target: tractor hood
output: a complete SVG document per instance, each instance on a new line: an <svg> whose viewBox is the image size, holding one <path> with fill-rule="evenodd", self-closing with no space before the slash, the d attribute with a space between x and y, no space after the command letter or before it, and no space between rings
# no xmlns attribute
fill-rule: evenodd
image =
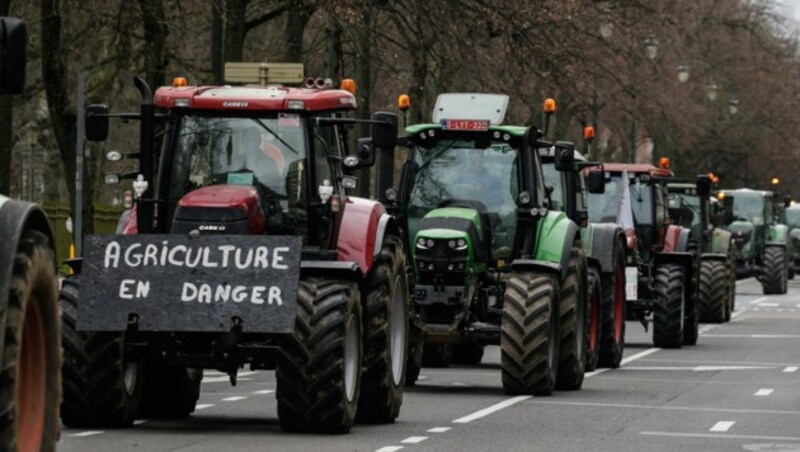
<svg viewBox="0 0 800 452"><path fill-rule="evenodd" d="M479 261L484 261L486 249L482 241L484 228L480 214L476 209L457 207L446 207L432 210L421 220L419 229L414 239L416 252L426 254L430 252L439 251L443 254L448 254L453 251L465 251L470 250L473 257Z"/></svg>
<svg viewBox="0 0 800 452"><path fill-rule="evenodd" d="M179 200L174 216L172 226L172 233L186 233L196 230L201 233L240 234L256 234L265 232L265 215L260 202L260 197L256 188L252 186L228 185L221 184L203 187L190 192L185 195Z"/></svg>

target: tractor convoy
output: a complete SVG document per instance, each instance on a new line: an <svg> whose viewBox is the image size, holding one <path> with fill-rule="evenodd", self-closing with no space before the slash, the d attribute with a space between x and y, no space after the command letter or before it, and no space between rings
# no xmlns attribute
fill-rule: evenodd
<svg viewBox="0 0 800 452"><path fill-rule="evenodd" d="M0 425L0 449L53 449L62 423L73 428L129 427L140 417L183 418L194 412L207 368L224 372L235 386L240 369L274 370L280 427L290 432L347 433L356 422L391 423L399 416L405 388L418 382L422 366L477 365L487 345L500 346L500 382L505 393L545 396L556 390L580 390L586 371L622 365L626 320L639 320L659 347L677 348L698 343L698 322L726 322L734 309L735 276L756 275L767 293L786 293L787 282L800 268L800 210L772 192L743 189L712 192L713 175L686 181L675 178L665 158L659 165L591 162L570 142L548 140L548 124L556 102L547 99L543 128L505 124L509 97L502 94L446 93L438 96L430 123L405 124L410 98L399 96L405 130L399 133L396 113L379 112L368 118L353 118L357 106L354 81L305 78L302 64L229 63L225 81L246 85L192 86L181 76L154 91L139 77L133 81L142 99L138 113L114 113L99 103L85 108L85 139L105 142L114 119L139 121L139 148L134 152L108 151L110 164L126 159L138 161L135 171L106 173L105 183L132 182L134 201L121 217L115 235L87 235L83 255L66 262L70 269L57 296L52 234L41 208L0 196L0 231L4 251L0 256L0 304L3 314L2 371L17 374L0 380L0 406L8 415ZM18 93L24 81L25 28L18 20L1 18L0 89ZM375 200L351 195L360 182L376 192ZM369 124L370 137L350 136L357 124ZM375 165L375 181L356 177Z"/></svg>

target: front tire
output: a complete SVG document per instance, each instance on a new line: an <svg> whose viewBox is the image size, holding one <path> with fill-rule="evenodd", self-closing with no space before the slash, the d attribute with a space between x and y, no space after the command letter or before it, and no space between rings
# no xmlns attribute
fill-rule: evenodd
<svg viewBox="0 0 800 452"><path fill-rule="evenodd" d="M557 377L556 388L562 390L577 390L581 388L584 379L585 371L587 342L586 337L587 305L586 276L587 271L585 254L579 244L575 244L571 250L567 272L561 284L559 318L559 330L561 334L559 355L560 359Z"/></svg>
<svg viewBox="0 0 800 452"><path fill-rule="evenodd" d="M558 366L559 339L558 328L558 283L552 276L542 274L514 272L506 283L501 331L501 368L503 389L506 394L530 394L542 396L551 395L555 385Z"/></svg>
<svg viewBox="0 0 800 452"><path fill-rule="evenodd" d="M654 346L664 348L680 348L683 343L684 333L685 283L685 272L682 266L674 264L665 264L657 267L655 273L654 293L655 297L653 334Z"/></svg>
<svg viewBox="0 0 800 452"><path fill-rule="evenodd" d="M785 247L775 246L766 246L764 250L763 258L764 272L762 280L763 294L767 295L772 294L785 294L787 291L788 282L787 284L788 271L786 251Z"/></svg>
<svg viewBox="0 0 800 452"><path fill-rule="evenodd" d="M55 450L60 428L58 413L61 390L60 380L61 364L60 335L57 300L57 285L53 252L46 235L35 231L25 231L19 243L14 259L3 328L4 336L2 362L0 369L0 429L0 450Z"/></svg>
<svg viewBox="0 0 800 452"><path fill-rule="evenodd" d="M589 275L587 280L588 284L588 296L589 306L587 310L586 323L586 335L587 349L585 370L588 372L594 371L598 367L600 352L601 326L600 312L601 310L602 294L600 284L600 274L595 268L589 268Z"/></svg>
<svg viewBox="0 0 800 452"><path fill-rule="evenodd" d="M77 313L79 298L79 275L63 280L60 301L62 313L62 344L64 352L64 359L62 371L63 383L63 401L61 407L62 422L67 426L75 428L116 427L128 427L132 424L138 411L142 396L143 380L143 366L139 363L126 363L124 357L124 333L110 332L76 332Z"/></svg>
<svg viewBox="0 0 800 452"><path fill-rule="evenodd" d="M392 423L398 417L403 398L403 388L405 384L409 321L409 297L407 276L401 242L393 237L387 237L386 244L383 248L370 275L361 288L365 299L363 372L361 383L360 403L358 409L358 418L359 422L378 423Z"/></svg>
<svg viewBox="0 0 800 452"><path fill-rule="evenodd" d="M726 266L726 262L720 261L705 260L701 261L699 278L698 299L698 308L700 321L704 323L722 323L731 317L728 311L729 300L730 296L729 277Z"/></svg>
<svg viewBox="0 0 800 452"><path fill-rule="evenodd" d="M617 243L613 260L614 266L612 271L602 275L601 286L602 293L601 316L601 337L599 363L599 367L612 368L618 368L623 357L624 346L626 310L625 287L625 256L623 243Z"/></svg>
<svg viewBox="0 0 800 452"><path fill-rule="evenodd" d="M354 423L358 403L362 364L362 322L360 298L357 286L347 281L318 278L301 278L298 289L298 301L295 331L283 340L279 354L276 375L277 385L278 415L281 427L288 432L348 433Z"/></svg>

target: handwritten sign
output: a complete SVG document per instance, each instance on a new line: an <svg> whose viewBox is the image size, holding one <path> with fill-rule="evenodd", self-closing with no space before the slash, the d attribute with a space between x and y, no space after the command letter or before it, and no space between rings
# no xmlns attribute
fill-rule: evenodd
<svg viewBox="0 0 800 452"><path fill-rule="evenodd" d="M86 239L77 323L77 330L96 331L125 331L131 317L136 317L139 331L223 332L231 330L235 318L240 320L243 332L284 333L293 332L300 265L301 238L292 236L233 236L209 235L193 238L177 235L90 235Z"/></svg>

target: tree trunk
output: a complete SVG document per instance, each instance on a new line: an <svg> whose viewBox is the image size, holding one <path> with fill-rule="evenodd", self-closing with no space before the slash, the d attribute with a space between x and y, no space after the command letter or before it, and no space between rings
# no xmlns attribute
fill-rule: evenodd
<svg viewBox="0 0 800 452"><path fill-rule="evenodd" d="M425 116L426 112L426 91L425 86L428 73L428 62L423 58L415 58L412 63L412 82L409 91L411 99L410 120L412 124L417 124L426 122Z"/></svg>
<svg viewBox="0 0 800 452"><path fill-rule="evenodd" d="M325 76L335 81L342 79L341 62L343 57L342 38L342 27L338 19L335 15L333 10L328 11L328 24L326 28L327 46L327 51L325 69Z"/></svg>
<svg viewBox="0 0 800 452"><path fill-rule="evenodd" d="M42 36L47 38L41 40L42 78L44 85L51 125L64 167L70 205L73 215L82 214L84 234L93 232L93 188L91 183L84 184L83 191L84 210L80 213L76 212L76 185L75 181L76 165L75 140L76 136L76 117L68 97L69 93L66 67L63 59L62 44L62 21L60 0L41 0L40 9ZM84 170L87 169L84 159Z"/></svg>
<svg viewBox="0 0 800 452"><path fill-rule="evenodd" d="M169 31L166 25L164 5L162 0L139 0L139 6L142 14L144 33L144 51L145 69L146 73L145 78L152 89L165 85L166 71L168 60L166 49L166 39Z"/></svg>
<svg viewBox="0 0 800 452"><path fill-rule="evenodd" d="M248 0L225 0L224 35L224 61L240 62L243 58L243 50L245 39L247 33L246 24L246 13Z"/></svg>
<svg viewBox="0 0 800 452"><path fill-rule="evenodd" d="M12 132L13 122L13 106L11 96L7 94L0 94L0 137L4 137L0 142L0 194L10 194L10 188L12 157L12 152L14 141L14 137ZM10 8L10 0L0 0L0 16L7 16Z"/></svg>
<svg viewBox="0 0 800 452"><path fill-rule="evenodd" d="M291 0L289 8L285 34L285 43L284 62L302 62L303 56L303 38L305 29L309 19L314 11L314 7L305 3L304 0Z"/></svg>

